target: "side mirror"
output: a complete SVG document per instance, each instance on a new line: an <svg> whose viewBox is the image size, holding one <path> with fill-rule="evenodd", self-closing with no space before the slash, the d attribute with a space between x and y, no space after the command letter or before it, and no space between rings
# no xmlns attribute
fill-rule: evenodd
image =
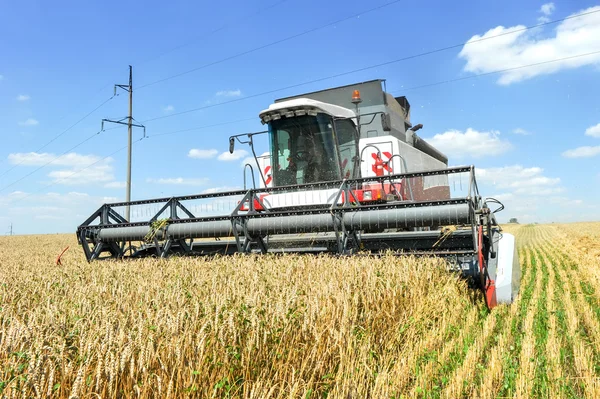
<svg viewBox="0 0 600 399"><path fill-rule="evenodd" d="M230 137L229 140L229 152L232 154L234 151L235 143L235 139L234 137Z"/></svg>

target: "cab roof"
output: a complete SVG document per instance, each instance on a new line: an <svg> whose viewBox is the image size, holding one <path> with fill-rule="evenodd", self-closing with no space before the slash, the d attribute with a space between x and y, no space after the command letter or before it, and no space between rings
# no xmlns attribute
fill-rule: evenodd
<svg viewBox="0 0 600 399"><path fill-rule="evenodd" d="M337 118L355 118L356 116L355 112L347 108L307 98L297 98L289 100L278 102L271 104L268 109L261 111L259 115L262 121L265 115L279 114L284 117L286 112L301 110L321 112Z"/></svg>

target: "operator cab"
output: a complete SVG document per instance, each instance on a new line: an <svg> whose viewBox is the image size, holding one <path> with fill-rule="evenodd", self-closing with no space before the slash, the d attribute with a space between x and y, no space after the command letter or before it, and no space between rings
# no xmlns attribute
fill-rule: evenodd
<svg viewBox="0 0 600 399"><path fill-rule="evenodd" d="M360 172L360 166L358 158L358 134L355 122L356 114L347 108L306 98L301 98L272 104L267 110L260 113L261 121L268 124L274 187L301 184L306 184L331 181L357 177Z"/></svg>

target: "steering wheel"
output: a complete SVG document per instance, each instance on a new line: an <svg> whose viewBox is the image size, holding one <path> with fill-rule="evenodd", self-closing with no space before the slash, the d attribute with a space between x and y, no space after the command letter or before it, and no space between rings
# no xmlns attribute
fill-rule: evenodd
<svg viewBox="0 0 600 399"><path fill-rule="evenodd" d="M302 161L309 162L313 157L313 153L312 155L309 151L303 150L297 150L292 156L292 158L296 161Z"/></svg>

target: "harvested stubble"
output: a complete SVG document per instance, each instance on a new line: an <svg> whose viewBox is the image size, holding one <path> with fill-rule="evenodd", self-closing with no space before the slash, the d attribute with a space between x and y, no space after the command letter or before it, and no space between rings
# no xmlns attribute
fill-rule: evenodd
<svg viewBox="0 0 600 399"><path fill-rule="evenodd" d="M174 258L167 260L86 263L76 246L63 256L63 266L53 265L56 256L66 244L75 246L71 236L12 237L0 238L0 365L0 388L2 397L109 397L324 398L477 397L600 398L600 259L595 249L600 248L600 223L573 225L533 225L509 227L517 236L523 273L521 293L515 304L486 311L480 298L435 259L382 257L239 256L208 259Z"/></svg>

